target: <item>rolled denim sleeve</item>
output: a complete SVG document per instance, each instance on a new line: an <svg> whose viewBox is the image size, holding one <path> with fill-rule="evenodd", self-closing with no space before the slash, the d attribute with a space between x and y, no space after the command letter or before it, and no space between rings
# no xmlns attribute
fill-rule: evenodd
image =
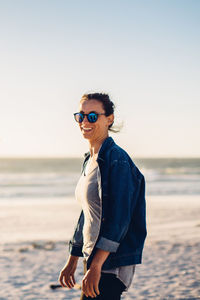
<svg viewBox="0 0 200 300"><path fill-rule="evenodd" d="M102 221L102 228L100 236L96 245L96 247L106 251L112 252L116 252L119 246L121 241L127 233L132 217L134 208L137 201L139 188L140 184L140 180L133 174L137 169L132 169L128 161L124 160L119 160L115 159L111 165L109 172L109 179L107 183L107 187L108 193L107 195L102 194L106 203L106 210L107 212L105 217Z"/></svg>
<svg viewBox="0 0 200 300"><path fill-rule="evenodd" d="M96 245L96 247L102 249L106 251L112 252L116 252L120 244L120 243L113 241L101 236L99 240Z"/></svg>

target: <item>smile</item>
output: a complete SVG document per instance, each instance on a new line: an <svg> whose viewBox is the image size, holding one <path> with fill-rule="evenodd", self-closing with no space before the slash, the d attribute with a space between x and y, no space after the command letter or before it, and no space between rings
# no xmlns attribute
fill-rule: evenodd
<svg viewBox="0 0 200 300"><path fill-rule="evenodd" d="M81 130L86 131L88 132L92 130L92 128L89 128L81 127Z"/></svg>

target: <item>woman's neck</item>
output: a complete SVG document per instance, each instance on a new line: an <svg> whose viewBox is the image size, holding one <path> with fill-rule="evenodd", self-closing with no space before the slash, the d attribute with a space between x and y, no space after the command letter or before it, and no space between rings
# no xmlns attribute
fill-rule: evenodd
<svg viewBox="0 0 200 300"><path fill-rule="evenodd" d="M108 136L107 136L103 138L95 141L89 141L89 147L90 155L91 157L95 156L94 157L98 155L99 150L103 142Z"/></svg>

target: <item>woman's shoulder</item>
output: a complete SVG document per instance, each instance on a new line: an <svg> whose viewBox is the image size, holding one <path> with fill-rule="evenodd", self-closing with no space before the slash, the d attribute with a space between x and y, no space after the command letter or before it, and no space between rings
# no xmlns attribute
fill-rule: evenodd
<svg viewBox="0 0 200 300"><path fill-rule="evenodd" d="M120 161L128 162L129 160L130 159L131 159L128 153L121 147L115 143L110 150L110 157L117 159Z"/></svg>
<svg viewBox="0 0 200 300"><path fill-rule="evenodd" d="M114 163L119 163L123 164L131 169L133 174L137 177L143 177L143 175L137 166L134 161L127 152L126 150L125 150L121 147L115 143L110 150L110 158L111 164Z"/></svg>

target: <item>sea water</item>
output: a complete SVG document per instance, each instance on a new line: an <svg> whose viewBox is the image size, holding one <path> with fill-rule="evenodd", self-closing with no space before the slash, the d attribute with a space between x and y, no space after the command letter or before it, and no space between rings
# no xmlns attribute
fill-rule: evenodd
<svg viewBox="0 0 200 300"><path fill-rule="evenodd" d="M74 195L75 187L80 175L83 159L79 158L0 158L0 200L29 199L51 199L65 197L70 200ZM169 158L132 158L145 177L146 181L146 195L200 195L200 158L189 158L185 159Z"/></svg>

